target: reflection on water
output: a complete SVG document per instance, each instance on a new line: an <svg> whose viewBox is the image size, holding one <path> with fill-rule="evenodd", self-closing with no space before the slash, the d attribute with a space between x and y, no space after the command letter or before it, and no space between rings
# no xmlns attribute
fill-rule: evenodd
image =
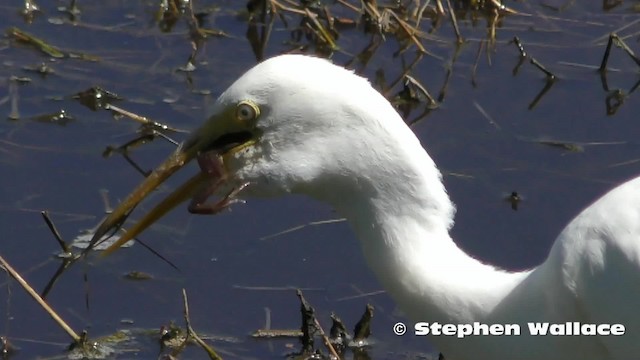
<svg viewBox="0 0 640 360"><path fill-rule="evenodd" d="M613 48L605 78L596 71L612 30L635 48L636 42L626 36L638 32L637 14L621 5L605 13L595 4L574 4L560 12L537 3L517 3L521 15L502 17L495 27L495 42L486 39L492 30L488 19L470 16L457 19L465 42L456 49L454 30L447 19L436 23L425 17L421 42L428 54L417 58L414 45L401 52L402 45L391 37L379 42L349 23L341 31L333 61L350 66L369 78L383 93L395 99L427 149L444 172L447 188L458 208L454 237L469 253L508 269L522 269L541 263L561 228L583 207L606 190L639 172L636 111L637 66L622 50ZM37 289L44 288L60 264L52 255L60 250L39 213L47 209L66 242L92 227L105 215L101 190L107 189L110 203L116 203L143 177L120 155L102 156L109 145L115 148L137 137L138 123L103 110L93 111L73 99L73 95L98 86L124 98L116 106L179 129L193 129L203 120L207 105L257 58L308 45L306 32L290 32L278 17L268 29L259 24L247 27L246 2L218 1L197 3L197 11L210 12L203 20L207 28L218 30L194 55L188 21L156 17L156 3L106 1L79 5L81 12L71 23L68 15L45 3L29 25L24 22L16 5L0 5L3 28L17 27L56 46L66 54L87 54L78 58L53 59L28 44L17 43L8 36L0 40L0 112L7 120L0 122L0 207L1 253ZM398 357L410 353L434 351L425 340L392 335L392 325L402 318L365 265L354 237L344 222L330 222L269 236L302 224L338 218L329 207L299 196L274 200L257 200L215 217L193 217L178 209L141 237L178 267L178 272L138 245L109 258L76 264L60 278L48 296L49 303L77 330L85 328L97 336L119 329L159 329L171 320L182 321L181 287L189 290L193 327L216 338L213 342L225 357L250 356L280 358L292 341L251 341L246 335L265 324L265 308L269 309L273 328L298 327L297 299L291 288L302 288L324 322L333 309L348 323L355 324L367 302L375 305L373 358ZM60 353L69 340L18 287L3 279L0 313L5 320L1 330L21 349L20 358ZM143 172L150 170L175 147L156 136L127 153ZM550 87L543 72L526 62L517 68L521 50L511 41L517 35L527 52L558 78ZM441 103L435 110L428 109L424 92L418 87L402 89L406 73ZM153 274L150 281L128 281L123 275L136 271ZM127 347L146 349L148 356L155 356L153 339ZM269 39L259 54L246 35ZM354 19L352 10L335 6L335 16ZM504 199L515 192L520 196L516 212ZM300 19L286 13L289 26L297 25ZM418 108L399 102L420 100ZM195 71L181 71L190 60ZM176 178L163 191L182 181ZM183 141L183 133L170 136Z"/></svg>

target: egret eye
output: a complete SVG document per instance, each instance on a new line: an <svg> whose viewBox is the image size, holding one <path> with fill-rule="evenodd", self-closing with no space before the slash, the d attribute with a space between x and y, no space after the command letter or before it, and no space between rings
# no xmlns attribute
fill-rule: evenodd
<svg viewBox="0 0 640 360"><path fill-rule="evenodd" d="M258 107L254 103L247 101L241 101L237 106L236 113L236 117L238 121L245 122L249 122L255 120L259 116L260 112Z"/></svg>

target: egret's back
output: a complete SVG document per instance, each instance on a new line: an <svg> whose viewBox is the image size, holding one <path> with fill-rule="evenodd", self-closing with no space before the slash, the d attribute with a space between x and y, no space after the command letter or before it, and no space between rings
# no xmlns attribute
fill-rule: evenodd
<svg viewBox="0 0 640 360"><path fill-rule="evenodd" d="M577 308L583 314L585 323L606 324L619 323L625 326L626 331L624 336L604 336L598 338L607 349L614 359L630 359L640 357L640 316L638 299L640 299L640 178L635 178L615 188L584 210L562 231L555 244L550 257L557 256L556 264L563 277L564 285L574 294Z"/></svg>

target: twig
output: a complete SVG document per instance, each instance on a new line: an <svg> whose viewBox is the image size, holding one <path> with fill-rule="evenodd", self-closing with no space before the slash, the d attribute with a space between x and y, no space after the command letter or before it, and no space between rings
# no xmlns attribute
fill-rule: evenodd
<svg viewBox="0 0 640 360"><path fill-rule="evenodd" d="M141 116L123 109L111 104L106 104L104 108L107 110L110 110L120 115L125 116L141 124L146 126L150 126L164 130L181 133L186 133L189 131L174 128L164 124L148 119L147 117Z"/></svg>
<svg viewBox="0 0 640 360"><path fill-rule="evenodd" d="M499 125L488 113L478 102L474 101L473 104L476 109L486 118L488 122L498 130L502 129Z"/></svg>
<svg viewBox="0 0 640 360"><path fill-rule="evenodd" d="M529 104L528 108L529 110L533 109L542 98L551 88L554 83L555 85L555 79L553 78L548 78L546 82L544 87L542 89L536 96L533 101Z"/></svg>
<svg viewBox="0 0 640 360"><path fill-rule="evenodd" d="M513 72L516 74L518 69L522 63L524 59L528 58L531 64L533 65L545 74L547 78L547 80L552 82L556 80L556 76L548 70L539 62L534 58L526 53L523 45L517 36L514 36L512 42L517 46L520 53L520 60Z"/></svg>
<svg viewBox="0 0 640 360"><path fill-rule="evenodd" d="M436 107L438 106L438 102L437 102L423 85L414 78L408 74L404 76L406 81L406 82L410 83L416 87L427 99L429 102L429 106Z"/></svg>
<svg viewBox="0 0 640 360"><path fill-rule="evenodd" d="M611 33L603 59L601 66L599 70L601 72L606 70L606 65L608 60L611 47L612 44L622 48L636 64L636 65L640 66L640 58L638 58L630 47L615 33Z"/></svg>
<svg viewBox="0 0 640 360"><path fill-rule="evenodd" d="M191 326L190 321L189 309L187 295L186 291L183 287L182 291L184 307L184 317L187 329L187 336L185 339L185 344L189 337L193 337L194 341L206 351L210 359L215 360L222 360L222 358L207 344L198 336Z"/></svg>
<svg viewBox="0 0 640 360"><path fill-rule="evenodd" d="M473 86L477 87L476 77L478 64L482 51L483 47L484 49L485 40L483 40L479 42L478 50L477 51L476 58L472 67L471 81Z"/></svg>
<svg viewBox="0 0 640 360"><path fill-rule="evenodd" d="M0 264L23 288L38 303L65 332L72 338L75 343L80 343L82 339L70 326L66 324L66 323L35 291L20 275L18 272L17 273L1 255L0 258Z"/></svg>
<svg viewBox="0 0 640 360"><path fill-rule="evenodd" d="M424 5L419 8L418 11L416 18L416 21L415 28L419 28L423 15L427 8L430 4L430 0L427 0Z"/></svg>
<svg viewBox="0 0 640 360"><path fill-rule="evenodd" d="M455 48L455 51L453 55L449 64L447 64L445 78L442 86L438 95L437 100L439 103L443 102L446 95L446 92L456 63L462 48L459 43Z"/></svg>
<svg viewBox="0 0 640 360"><path fill-rule="evenodd" d="M497 0L490 0L490 1L492 4L498 11L509 14L519 14L517 11L510 8L502 4Z"/></svg>
<svg viewBox="0 0 640 360"><path fill-rule="evenodd" d="M447 0L447 4L450 16L455 32L457 40L457 44L462 44L464 41L460 33L460 30L457 21L457 19L450 0Z"/></svg>
<svg viewBox="0 0 640 360"><path fill-rule="evenodd" d="M63 58L68 55L66 54L58 48L54 46L49 44L45 41L39 38L16 27L10 27L6 32L8 36L13 38L17 40L31 45L47 55L56 58Z"/></svg>
<svg viewBox="0 0 640 360"><path fill-rule="evenodd" d="M388 13L390 13L394 18L399 25L404 31L411 39L421 53L425 54L428 53L422 44L416 36L416 31L412 28L394 12L389 10Z"/></svg>
<svg viewBox="0 0 640 360"><path fill-rule="evenodd" d="M534 58L532 57L530 57L530 63L537 67L540 70L547 76L548 80L552 81L555 80L556 76L548 70L540 63Z"/></svg>
<svg viewBox="0 0 640 360"><path fill-rule="evenodd" d="M315 226L334 223L343 222L347 220L344 218L337 218L335 219L330 219L310 222L305 224L298 225L278 232L261 237L259 240L266 240L293 232L297 231L308 226Z"/></svg>
<svg viewBox="0 0 640 360"><path fill-rule="evenodd" d="M513 42L517 47L520 53L521 57L527 57L527 54L521 42L517 36L514 36L513 40L512 40Z"/></svg>
<svg viewBox="0 0 640 360"><path fill-rule="evenodd" d="M444 8L441 0L436 0L436 9L437 9L436 13L441 16L445 14Z"/></svg>
<svg viewBox="0 0 640 360"><path fill-rule="evenodd" d="M11 120L16 121L20 119L19 105L19 101L20 97L19 98L18 83L15 81L9 81L9 94L11 109L7 119Z"/></svg>
<svg viewBox="0 0 640 360"><path fill-rule="evenodd" d="M359 13L360 11L360 9L355 6L351 4L350 4L344 0L337 0L337 2L350 9L354 11Z"/></svg>
<svg viewBox="0 0 640 360"><path fill-rule="evenodd" d="M299 329L258 329L250 335L253 338L264 338L268 339L279 338L298 338L302 336L302 331Z"/></svg>
<svg viewBox="0 0 640 360"><path fill-rule="evenodd" d="M43 217L47 225L54 236L56 240L60 246L62 250L65 255L71 254L71 250L70 248L62 238L59 232L54 224L50 218L47 210L40 212Z"/></svg>
<svg viewBox="0 0 640 360"><path fill-rule="evenodd" d="M604 55L599 68L598 71L602 73L606 71L608 61L610 54L611 49L613 42L613 34L612 32L609 36L607 44Z"/></svg>
<svg viewBox="0 0 640 360"><path fill-rule="evenodd" d="M297 9L280 4L277 0L269 0L272 6L273 11L277 13L277 9L278 9L290 12L299 15L305 15L305 11Z"/></svg>
<svg viewBox="0 0 640 360"><path fill-rule="evenodd" d="M304 8L305 15L315 26L317 30L321 36L320 37L329 45L332 50L339 49L332 35L325 28L319 21L316 14L312 13L308 8Z"/></svg>

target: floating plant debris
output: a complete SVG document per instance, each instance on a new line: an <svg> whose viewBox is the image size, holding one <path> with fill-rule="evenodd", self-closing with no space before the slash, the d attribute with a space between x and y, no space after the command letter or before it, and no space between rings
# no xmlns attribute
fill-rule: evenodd
<svg viewBox="0 0 640 360"><path fill-rule="evenodd" d="M71 97L83 105L94 111L104 109L109 105L114 102L123 100L123 98L117 94L113 92L106 90L99 86L95 86L83 91L75 94Z"/></svg>

